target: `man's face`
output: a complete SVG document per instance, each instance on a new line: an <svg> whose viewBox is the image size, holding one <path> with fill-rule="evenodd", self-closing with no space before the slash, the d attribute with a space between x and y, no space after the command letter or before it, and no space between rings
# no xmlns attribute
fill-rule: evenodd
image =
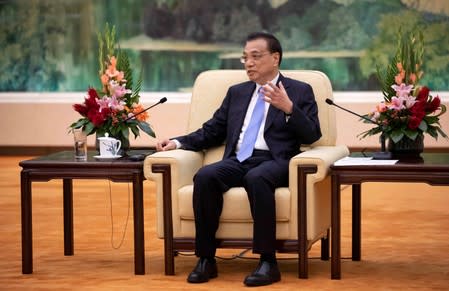
<svg viewBox="0 0 449 291"><path fill-rule="evenodd" d="M275 77L278 72L279 62L279 53L271 53L268 48L268 45L266 40L262 38L253 40L247 42L244 48L243 55L243 59L246 60L244 65L248 76L250 80L262 85L270 81Z"/></svg>

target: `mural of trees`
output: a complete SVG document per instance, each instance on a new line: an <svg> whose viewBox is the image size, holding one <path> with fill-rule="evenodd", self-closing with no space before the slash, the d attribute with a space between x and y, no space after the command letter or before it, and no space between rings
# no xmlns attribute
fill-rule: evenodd
<svg viewBox="0 0 449 291"><path fill-rule="evenodd" d="M425 15L435 21L425 23L426 18L421 16L417 11L405 11L398 13L390 13L383 15L379 22L379 32L373 39L371 44L367 47L366 54L361 60L360 65L362 74L366 77L372 76L376 70L376 66L385 67L389 62L393 55L397 44L397 28L400 27L404 33L421 27L424 35L424 62L423 66L424 74L421 81L430 87L439 90L448 90L449 86L447 75L449 71L449 35L445 32L449 31L449 24L447 17L443 17L434 15Z"/></svg>
<svg viewBox="0 0 449 291"><path fill-rule="evenodd" d="M106 22L116 26L121 46L129 51L132 64L143 69L143 91L178 91L191 87L196 76L202 71L212 69L242 69L238 59L243 41L249 32L263 30L274 33L282 42L285 54L282 69L312 69L324 71L330 78L335 90L378 90L378 84L375 76L376 66L385 66L393 55L396 44L398 27L423 30L425 41L424 82L434 90L449 90L449 79L444 77L449 73L449 2L434 0L236 0L229 1L215 0L91 0L2 0L0 4L0 50L2 54L0 61L0 91L84 91L89 85L98 86L97 40L96 33L104 28Z"/></svg>
<svg viewBox="0 0 449 291"><path fill-rule="evenodd" d="M64 28L62 21L65 11L63 6L59 2L30 0L31 1L17 1L10 5L2 5L0 12L1 25L0 32L0 49L2 56L0 63L0 70L4 73L0 74L0 91L57 90L58 84L64 80L64 74L59 62L63 54ZM62 17L53 17L59 15Z"/></svg>

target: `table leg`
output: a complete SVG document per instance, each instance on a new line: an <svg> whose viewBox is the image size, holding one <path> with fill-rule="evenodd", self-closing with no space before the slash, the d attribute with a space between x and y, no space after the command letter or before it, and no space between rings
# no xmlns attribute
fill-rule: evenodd
<svg viewBox="0 0 449 291"><path fill-rule="evenodd" d="M361 184L353 184L352 187L352 261L361 261Z"/></svg>
<svg viewBox="0 0 449 291"><path fill-rule="evenodd" d="M22 237L22 274L31 274L33 271L33 266L32 233L32 202L31 193L32 189L31 185L31 181L29 177L29 173L25 171L21 171L21 215Z"/></svg>
<svg viewBox="0 0 449 291"><path fill-rule="evenodd" d="M74 249L73 226L73 184L72 179L63 179L63 206L64 228L64 256L72 256L74 253Z"/></svg>
<svg viewBox="0 0 449 291"><path fill-rule="evenodd" d="M143 199L143 174L141 173L139 174L134 174L133 181L133 203L134 225L134 248L135 270L136 275L145 275L145 262L144 239L144 222Z"/></svg>
<svg viewBox="0 0 449 291"><path fill-rule="evenodd" d="M340 198L341 194L340 185L340 181L338 175L332 175L331 178L331 246L331 279L341 279L341 241L340 243L341 235L340 230L341 216L340 218L341 212Z"/></svg>

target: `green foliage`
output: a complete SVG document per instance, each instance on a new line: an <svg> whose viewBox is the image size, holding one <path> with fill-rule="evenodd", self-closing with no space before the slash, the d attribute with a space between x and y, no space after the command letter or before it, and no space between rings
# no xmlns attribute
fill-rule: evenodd
<svg viewBox="0 0 449 291"><path fill-rule="evenodd" d="M422 78L422 82L426 83L431 88L442 90L449 90L449 79L447 76L449 73L449 34L446 32L449 31L449 20L428 24L423 31L425 48L424 52L425 56L425 61L423 65L425 73Z"/></svg>
<svg viewBox="0 0 449 291"><path fill-rule="evenodd" d="M426 60L423 81L435 90L449 90L449 80L446 76L449 72L449 19L447 15L423 12L404 4L402 0L315 0L302 1L236 0L230 1L208 0L137 0L115 1L104 0L92 1L77 0L65 1L43 0L5 0L0 5L0 50L2 54L0 69L4 73L0 75L0 91L80 91L97 84L97 50L100 50L96 32L105 22L119 26L122 39L114 39L118 43L141 33L155 39L170 41L184 39L205 43L217 42L240 45L249 32L263 30L274 33L281 41L285 51L333 51L346 50L367 51L360 60L356 57L344 59L317 59L284 58L283 67L294 69L306 68L321 70L330 75L335 90L376 90L380 87L376 79L376 64L385 69L396 46L396 27L403 26L405 31L419 24L423 29ZM224 68L241 69L241 64L237 60L219 59L221 52L157 51L126 50L131 67L141 66L145 68L138 77L133 78L133 86L142 90L171 91L191 87L197 74L203 70ZM103 55L107 56L107 44L103 43ZM100 63L100 71L105 63Z"/></svg>
<svg viewBox="0 0 449 291"><path fill-rule="evenodd" d="M438 90L447 90L449 87L449 80L446 76L449 71L449 35L445 32L449 30L449 23L447 18L438 18L434 20L436 22L429 22L424 19L424 15L417 12L409 11L400 11L402 12L386 14L379 22L379 34L375 37L366 51L366 55L361 58L360 65L363 76L368 77L376 72L376 67L385 68L391 65L389 57L396 49L398 39L397 30L400 26L404 35L410 35L418 26L421 30L423 35L418 37L422 37L423 49L418 52L421 56L425 54L425 62L421 65L425 73L422 78L422 82L427 84L431 88ZM391 68L390 77L395 74L395 67ZM406 48L404 48L402 54L407 53ZM385 74L381 80L389 77ZM382 81L379 83L386 83Z"/></svg>
<svg viewBox="0 0 449 291"><path fill-rule="evenodd" d="M276 33L277 37L282 44L284 50L288 51L289 50L295 51L296 50L302 50L307 48L313 45L313 37L309 31L302 26L302 19L296 16L292 15L290 16L284 17L279 20L279 27L284 28Z"/></svg>
<svg viewBox="0 0 449 291"><path fill-rule="evenodd" d="M127 81L127 87L132 88L132 93L128 93L125 98L127 107L131 107L133 103L138 103L140 98L140 92L142 85L143 80L142 77L142 70L135 85L134 82L134 77L132 67L129 56L127 52L123 50L118 50L118 56L117 69L124 72L124 77Z"/></svg>
<svg viewBox="0 0 449 291"><path fill-rule="evenodd" d="M115 46L116 42L115 38L116 36L116 31L115 26L110 27L109 23L106 23L103 33L99 31L97 35L98 39L99 49L98 53L99 69L100 76L105 71L109 56L110 57L116 55L116 50Z"/></svg>
<svg viewBox="0 0 449 291"><path fill-rule="evenodd" d="M363 49L370 40L370 36L364 31L362 26L359 25L359 21L356 14L348 13L348 7L342 7L335 10L329 17L329 24L326 28L326 37L322 43L322 48L329 50L338 50L345 49L358 50Z"/></svg>
<svg viewBox="0 0 449 291"><path fill-rule="evenodd" d="M398 39L398 27L403 27L402 32L405 34L410 33L414 27L423 27L424 25L420 19L420 15L418 12L410 11L402 11L384 14L380 19L378 23L379 31L377 35L373 39L366 50L366 54L361 59L361 68L364 76L368 76L376 73L376 68L381 67L386 68L390 63L390 59L391 53L396 51Z"/></svg>
<svg viewBox="0 0 449 291"><path fill-rule="evenodd" d="M59 61L64 53L63 47L65 30L63 25L64 13L63 3L59 1L43 0L31 0L10 2L1 6L0 15L1 22L0 29L0 50L2 54L0 65L0 70L4 73L0 74L0 91L54 91L58 89L59 85L65 78ZM61 17L55 17L43 11L49 11Z"/></svg>
<svg viewBox="0 0 449 291"><path fill-rule="evenodd" d="M391 101L391 97L395 95L395 91L391 87L391 85L395 83L394 81L395 77L398 73L398 69L396 65L399 61L400 60L396 54L386 68L384 72L380 66L376 66L377 77L379 81L380 85L380 89L384 96L384 97L387 101Z"/></svg>
<svg viewBox="0 0 449 291"><path fill-rule="evenodd" d="M377 65L377 74L385 100L389 102L396 93L391 85L396 83L395 77L399 72L398 63L402 66L404 75L403 80L408 83L417 84L419 81L422 73L423 55L424 48L423 43L423 35L421 30L417 27L407 33L403 33L401 27L398 31L397 36L397 47L395 55L387 66L385 72L383 72L381 67Z"/></svg>
<svg viewBox="0 0 449 291"><path fill-rule="evenodd" d="M220 42L229 42L230 40L237 41L243 41L248 34L255 31L259 31L263 28L261 20L257 14L250 10L246 7L234 7L229 11L219 11L215 14L214 19L212 24L212 28L211 39ZM237 27L241 29L234 29Z"/></svg>

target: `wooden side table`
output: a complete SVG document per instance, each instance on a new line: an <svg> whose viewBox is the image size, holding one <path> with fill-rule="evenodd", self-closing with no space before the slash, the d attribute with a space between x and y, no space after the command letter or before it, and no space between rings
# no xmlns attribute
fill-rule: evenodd
<svg viewBox="0 0 449 291"><path fill-rule="evenodd" d="M352 260L357 261L361 260L361 184L364 182L419 182L426 183L430 185L449 185L449 153L423 153L420 160L404 160L392 165L371 165L331 166L332 195L331 204L331 279L341 279L341 246L340 242L341 236L340 230L341 204L340 186L344 184L348 185L352 185Z"/></svg>
<svg viewBox="0 0 449 291"><path fill-rule="evenodd" d="M106 179L116 182L131 182L133 186L133 208L134 230L134 249L135 275L145 275L144 230L143 189L143 161L133 161L126 157L113 160L96 160L93 156L98 153L89 151L87 161L75 161L73 151L64 151L28 160L22 161L18 164L22 167L21 176L21 209L22 231L22 274L31 274L33 270L32 227L32 181L49 181L53 179L63 179L64 254L68 256L74 255L73 238L73 198L72 179ZM131 150L132 154L139 153L150 154L153 150Z"/></svg>

